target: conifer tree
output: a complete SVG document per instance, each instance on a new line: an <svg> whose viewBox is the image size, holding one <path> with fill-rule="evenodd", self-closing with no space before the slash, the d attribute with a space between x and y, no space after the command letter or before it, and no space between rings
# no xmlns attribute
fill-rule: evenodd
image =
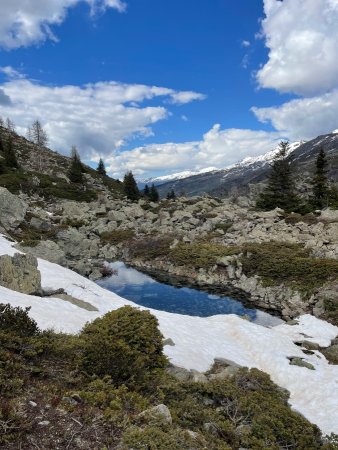
<svg viewBox="0 0 338 450"><path fill-rule="evenodd" d="M140 197L140 193L133 175L131 171L125 174L123 183L124 187L124 191L127 198L133 201L137 201Z"/></svg>
<svg viewBox="0 0 338 450"><path fill-rule="evenodd" d="M157 189L153 183L150 189L149 197L150 201L154 202L158 202L159 200L159 193Z"/></svg>
<svg viewBox="0 0 338 450"><path fill-rule="evenodd" d="M148 185L146 184L144 188L144 196L147 198L149 198L150 194L150 190Z"/></svg>
<svg viewBox="0 0 338 450"><path fill-rule="evenodd" d="M72 153L72 159L68 174L70 181L76 183L83 183L83 169L81 161L80 156L75 146L73 146L71 151Z"/></svg>
<svg viewBox="0 0 338 450"><path fill-rule="evenodd" d="M323 148L319 152L318 156L316 160L316 169L313 181L313 191L312 204L315 209L322 209L328 205L329 197L329 187L327 173L327 161L325 152Z"/></svg>
<svg viewBox="0 0 338 450"><path fill-rule="evenodd" d="M12 138L9 138L7 142L7 144L5 148L5 164L7 167L17 169L19 166L16 156L15 150L14 150Z"/></svg>
<svg viewBox="0 0 338 450"><path fill-rule="evenodd" d="M103 176L107 176L105 166L103 161L102 158L100 158L97 169L96 169L99 174Z"/></svg>
<svg viewBox="0 0 338 450"><path fill-rule="evenodd" d="M173 189L167 193L167 199L170 200L174 200L176 199L176 195L174 191L174 189Z"/></svg>
<svg viewBox="0 0 338 450"><path fill-rule="evenodd" d="M267 185L261 194L257 202L257 207L264 210L271 210L278 207L287 212L295 212L300 211L301 206L301 202L296 192L291 165L288 157L289 149L289 143L283 140L279 145L279 150L273 161Z"/></svg>

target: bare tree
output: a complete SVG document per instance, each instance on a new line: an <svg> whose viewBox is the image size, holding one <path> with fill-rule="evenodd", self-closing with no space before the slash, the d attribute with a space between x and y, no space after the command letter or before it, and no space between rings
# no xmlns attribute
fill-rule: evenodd
<svg viewBox="0 0 338 450"><path fill-rule="evenodd" d="M5 124L3 119L0 115L0 126L3 127L4 127Z"/></svg>
<svg viewBox="0 0 338 450"><path fill-rule="evenodd" d="M6 121L6 128L10 131L15 132L15 125L13 121L11 119L7 118Z"/></svg>
<svg viewBox="0 0 338 450"><path fill-rule="evenodd" d="M35 120L29 129L28 127L27 134L28 139L32 142L38 147L36 153L36 160L39 170L42 171L43 169L43 156L42 149L47 146L48 142L48 137L46 132L43 128L39 120Z"/></svg>
<svg viewBox="0 0 338 450"><path fill-rule="evenodd" d="M39 120L37 120L33 122L33 124L28 129L27 136L28 134L28 139L40 147L45 147L48 143L48 137L46 132L43 128Z"/></svg>

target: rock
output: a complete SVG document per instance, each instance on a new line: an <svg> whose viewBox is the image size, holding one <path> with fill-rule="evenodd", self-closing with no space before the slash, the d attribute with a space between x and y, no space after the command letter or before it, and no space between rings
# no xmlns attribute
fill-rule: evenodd
<svg viewBox="0 0 338 450"><path fill-rule="evenodd" d="M168 338L163 341L163 346L175 346L175 345L174 341L170 338Z"/></svg>
<svg viewBox="0 0 338 450"><path fill-rule="evenodd" d="M46 260L53 263L61 265L65 265L65 253L58 244L54 242L49 240L41 241L34 247L24 247L20 246L19 248L32 255Z"/></svg>
<svg viewBox="0 0 338 450"><path fill-rule="evenodd" d="M63 214L64 218L72 220L75 219L87 219L90 208L88 204L87 203L72 201L65 201L63 204Z"/></svg>
<svg viewBox="0 0 338 450"><path fill-rule="evenodd" d="M208 377L209 380L220 379L220 380L233 377L233 376L237 374L240 369L241 368L237 367L230 366L223 369L216 373L210 374Z"/></svg>
<svg viewBox="0 0 338 450"><path fill-rule="evenodd" d="M161 404L144 411L140 414L139 413L138 417L149 424L154 425L168 425L172 424L172 417L170 412L167 406L163 404Z"/></svg>
<svg viewBox="0 0 338 450"><path fill-rule="evenodd" d="M14 229L18 227L23 221L25 217L27 211L28 205L22 200L17 196L10 193L6 188L0 187L0 222L3 227L7 230Z"/></svg>
<svg viewBox="0 0 338 450"><path fill-rule="evenodd" d="M34 228L40 231L45 232L49 231L52 227L51 223L36 217L32 217L32 218L30 221L30 225Z"/></svg>
<svg viewBox="0 0 338 450"><path fill-rule="evenodd" d="M338 222L338 211L336 210L326 209L321 212L320 219L321 220L328 222Z"/></svg>
<svg viewBox="0 0 338 450"><path fill-rule="evenodd" d="M291 357L289 358L290 362L290 365L295 365L300 367L304 367L311 370L315 370L315 368L312 364L308 362L303 360L302 358L298 357Z"/></svg>
<svg viewBox="0 0 338 450"><path fill-rule="evenodd" d="M37 403L33 401L29 401L29 405L34 408L37 407Z"/></svg>
<svg viewBox="0 0 338 450"><path fill-rule="evenodd" d="M195 370L191 370L190 372L191 374L191 378L190 376L191 381L196 382L204 383L208 381L206 376L202 373L199 372Z"/></svg>
<svg viewBox="0 0 338 450"><path fill-rule="evenodd" d="M37 259L33 256L16 253L13 257L6 255L0 256L0 285L1 285L9 289L27 294L36 294L41 292L41 275L38 269L38 264Z"/></svg>
<svg viewBox="0 0 338 450"><path fill-rule="evenodd" d="M42 421L37 424L40 426L46 426L50 425L50 421L46 420L44 421Z"/></svg>
<svg viewBox="0 0 338 450"><path fill-rule="evenodd" d="M167 368L167 372L179 381L180 381L184 382L189 380L191 378L191 374L189 370L177 366L171 365Z"/></svg>

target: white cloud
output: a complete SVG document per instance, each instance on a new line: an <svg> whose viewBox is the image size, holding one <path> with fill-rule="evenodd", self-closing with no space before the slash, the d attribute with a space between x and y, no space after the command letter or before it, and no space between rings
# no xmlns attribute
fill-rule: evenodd
<svg viewBox="0 0 338 450"><path fill-rule="evenodd" d="M250 47L251 44L250 41L246 40L243 40L241 44L243 48L244 46L245 48Z"/></svg>
<svg viewBox="0 0 338 450"><path fill-rule="evenodd" d="M191 91L184 91L180 92L176 92L172 94L171 98L171 102L177 104L181 104L181 105L189 103L193 101L199 100L203 100L207 97L203 94L198 93Z"/></svg>
<svg viewBox="0 0 338 450"><path fill-rule="evenodd" d="M125 10L126 4L121 0L11 0L1 2L0 29L0 47L10 49L32 45L42 42L48 39L56 41L57 39L51 28L52 25L60 25L65 19L68 9L79 3L84 2L90 6L91 15L93 15L98 11L104 11L109 8L113 8L121 12Z"/></svg>
<svg viewBox="0 0 338 450"><path fill-rule="evenodd" d="M291 140L310 139L322 134L328 133L338 127L338 88L332 92L310 98L298 99L288 102L278 107L258 108L252 108L252 110L260 121L265 122L271 122L275 129L285 133Z"/></svg>
<svg viewBox="0 0 338 450"><path fill-rule="evenodd" d="M77 145L83 158L90 159L99 155L105 157L111 155L128 141L138 136L149 136L153 134L151 125L168 117L170 113L167 108L163 105L180 94L184 94L171 89L145 85L125 84L114 82L102 82L80 86L45 86L24 78L12 79L0 85L3 101L0 101L0 115L11 118L16 124L19 133L25 134L27 128L34 120L39 119L44 126L50 138L50 144L53 149L63 152L68 152L72 144ZM156 100L158 104L154 106L149 106L143 102L151 99ZM10 75L16 72L7 68L5 72Z"/></svg>
<svg viewBox="0 0 338 450"><path fill-rule="evenodd" d="M262 23L262 35L266 41L266 45L269 49L269 61L257 72L257 79L260 86L266 88L272 88L282 92L291 92L305 96L318 95L338 87L338 60L337 56L338 40L338 0L264 0L265 18Z"/></svg>
<svg viewBox="0 0 338 450"><path fill-rule="evenodd" d="M193 171L212 166L218 168L224 168L241 160L247 156L257 156L273 149L280 138L280 133L239 129L221 129L220 125L216 125L206 133L201 141L178 143L154 144L136 148L132 150L120 152L107 160L110 173L115 176L119 176L128 170L132 170L136 175L144 177L150 174L168 172L172 173L187 170Z"/></svg>

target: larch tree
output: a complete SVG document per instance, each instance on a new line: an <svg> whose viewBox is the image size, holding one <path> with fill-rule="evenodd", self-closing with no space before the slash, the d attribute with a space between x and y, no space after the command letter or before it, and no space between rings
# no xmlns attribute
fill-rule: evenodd
<svg viewBox="0 0 338 450"><path fill-rule="evenodd" d="M39 171L42 171L44 167L43 161L44 161L42 149L47 146L48 142L48 136L46 132L43 128L39 120L35 120L32 125L28 128L27 133L27 138L37 146L36 151L36 160Z"/></svg>

